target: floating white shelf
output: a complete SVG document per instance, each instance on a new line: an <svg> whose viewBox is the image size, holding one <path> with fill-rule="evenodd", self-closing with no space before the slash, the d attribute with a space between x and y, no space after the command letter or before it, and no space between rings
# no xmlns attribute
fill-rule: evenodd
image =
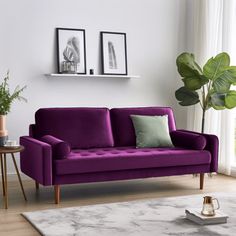
<svg viewBox="0 0 236 236"><path fill-rule="evenodd" d="M110 78L127 79L136 78L140 78L140 76L136 75L97 75L93 74L95 75L85 74L60 74L53 73L49 74L45 74L46 77L65 77L78 78L85 79L89 78L93 79L94 77L94 79L99 78Z"/></svg>

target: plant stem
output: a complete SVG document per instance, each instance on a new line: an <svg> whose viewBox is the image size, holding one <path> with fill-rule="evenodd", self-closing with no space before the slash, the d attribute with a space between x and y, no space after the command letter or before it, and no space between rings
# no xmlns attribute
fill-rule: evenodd
<svg viewBox="0 0 236 236"><path fill-rule="evenodd" d="M201 133L204 133L205 123L205 115L206 109L202 109L202 120Z"/></svg>
<svg viewBox="0 0 236 236"><path fill-rule="evenodd" d="M202 102L204 108L205 105L205 85L203 85L202 90Z"/></svg>

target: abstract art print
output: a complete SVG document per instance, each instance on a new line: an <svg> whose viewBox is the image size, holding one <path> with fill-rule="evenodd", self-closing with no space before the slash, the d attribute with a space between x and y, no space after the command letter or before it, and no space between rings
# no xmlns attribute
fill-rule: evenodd
<svg viewBox="0 0 236 236"><path fill-rule="evenodd" d="M85 34L85 30L81 29L56 28L57 39L57 43L58 67L58 73L67 73L86 74L86 51Z"/></svg>
<svg viewBox="0 0 236 236"><path fill-rule="evenodd" d="M102 72L105 76L105 74L110 75L127 75L127 59L126 38L126 34L124 33L112 32L101 32L101 40L102 62Z"/></svg>

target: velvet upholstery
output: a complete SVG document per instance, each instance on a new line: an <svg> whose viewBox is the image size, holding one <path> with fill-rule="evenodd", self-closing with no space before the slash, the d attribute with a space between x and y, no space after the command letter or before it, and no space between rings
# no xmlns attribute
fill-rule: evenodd
<svg viewBox="0 0 236 236"><path fill-rule="evenodd" d="M189 150L182 149L178 148L142 148L138 149L134 147L119 147L115 148L101 148L85 150L82 149L78 150L74 150L68 155L66 159L62 160L54 160L55 174L59 175L68 174L100 172L119 170L131 170L135 169L156 168L163 167L195 165L210 164L211 160L211 156L209 151Z"/></svg>
<svg viewBox="0 0 236 236"><path fill-rule="evenodd" d="M175 130L177 131L172 131L170 134L174 146L179 147L196 150L204 150L205 147L207 142L205 137L201 134L195 133L186 132L179 130Z"/></svg>
<svg viewBox="0 0 236 236"><path fill-rule="evenodd" d="M36 130L36 125L34 124L30 124L29 127L29 136L31 137L35 137L35 132L36 134L35 128Z"/></svg>
<svg viewBox="0 0 236 236"><path fill-rule="evenodd" d="M212 159L210 166L211 166L210 171L211 172L217 172L218 168L218 160L219 144L219 140L217 136L216 135L208 134L204 134L196 132L185 130L179 130L183 132L190 133L199 134L205 137L207 142L206 145L205 150L207 150L211 153Z"/></svg>
<svg viewBox="0 0 236 236"><path fill-rule="evenodd" d="M40 109L36 112L35 117L36 122L35 137L39 138L45 135L51 135L56 137L67 142L71 145L71 148L80 148L103 147L109 147L113 146L113 139L110 121L110 116L108 108L43 108L45 109Z"/></svg>
<svg viewBox="0 0 236 236"><path fill-rule="evenodd" d="M180 175L186 174L203 173L210 173L210 165L196 165L192 166L190 165L188 166L181 166L165 167L159 168L137 169L132 170L109 171L103 172L85 173L81 174L59 175L54 175L54 184L66 184L85 183L100 182L107 181L124 180L128 180L145 178L165 176Z"/></svg>
<svg viewBox="0 0 236 236"><path fill-rule="evenodd" d="M135 146L136 144L136 140L135 133L132 121L130 115L143 115L154 116L168 115L168 119L169 129L170 132L176 129L175 126L175 122L173 112L171 108L167 107L144 107L140 108L117 108L111 109L110 114L111 112L111 120L113 131L115 146Z"/></svg>
<svg viewBox="0 0 236 236"><path fill-rule="evenodd" d="M42 137L41 138L40 140L51 145L52 149L52 153L53 159L66 159L69 154L71 150L70 145L66 142L55 137L50 135L46 135Z"/></svg>
<svg viewBox="0 0 236 236"><path fill-rule="evenodd" d="M19 154L22 156L20 160L22 172L29 176L39 183L46 186L51 185L105 181L143 178L198 173L203 173L216 172L218 167L218 139L215 135L201 134L184 130L180 130L176 131L173 113L171 108L161 107L144 107L140 108L118 108L109 110L106 108L50 108L38 110L35 115L36 121L36 125L30 125L30 136L22 136L19 143L24 146L25 150ZM168 123L171 136L173 141L178 147L166 148L147 148L135 149L135 134L130 114L139 115L168 115ZM54 154L53 143L49 143L57 138L70 144L72 149L65 159L58 159ZM51 135L55 137L48 143L39 140L45 135Z"/></svg>
<svg viewBox="0 0 236 236"><path fill-rule="evenodd" d="M39 183L43 185L52 185L53 183L52 164L52 153L51 146L48 144L30 137L26 136L22 136L21 138L20 136L20 145L21 145L25 147L24 151L20 153L20 161L21 171L38 182Z"/></svg>

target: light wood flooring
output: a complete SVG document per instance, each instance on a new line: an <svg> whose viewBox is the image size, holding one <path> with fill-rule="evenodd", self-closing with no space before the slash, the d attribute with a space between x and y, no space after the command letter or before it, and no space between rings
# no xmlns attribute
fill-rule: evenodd
<svg viewBox="0 0 236 236"><path fill-rule="evenodd" d="M61 191L61 203L55 206L54 202L53 187L44 187L40 186L39 192L36 192L34 182L30 180L24 180L23 182L28 200L25 204L18 181L10 181L8 186L9 190L9 209L7 210L0 208L0 236L36 236L40 234L20 215L21 212L56 208L78 206L105 203L136 200L140 199L157 198L163 197L187 195L211 192L231 192L236 191L236 178L228 177L221 175L215 175L211 178L206 176L204 190L199 190L199 177L194 177L190 174L185 176L176 176L141 180L123 181L117 181L113 182L72 185L62 186ZM2 196L0 196L0 207L3 207Z"/></svg>

